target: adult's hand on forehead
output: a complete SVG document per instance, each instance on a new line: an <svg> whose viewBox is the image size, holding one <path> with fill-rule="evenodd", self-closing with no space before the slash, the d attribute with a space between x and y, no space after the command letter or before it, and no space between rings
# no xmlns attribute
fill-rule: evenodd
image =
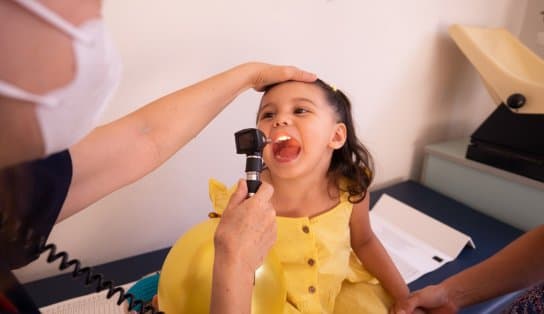
<svg viewBox="0 0 544 314"><path fill-rule="evenodd" d="M251 63L250 65L256 69L253 79L253 88L258 91L262 91L269 85L285 81L294 80L292 81L312 82L316 80L317 78L316 74L308 72L293 66L280 66L263 63Z"/></svg>
<svg viewBox="0 0 544 314"><path fill-rule="evenodd" d="M240 180L238 184L237 189L231 198L227 207L223 213L221 220L216 230L214 241L215 243L216 254L223 254L228 258L232 258L237 261L243 261L249 271L255 271L262 263L269 250L276 240L277 230L275 217L276 213L270 201L273 191L273 187L264 181L255 195L250 198L246 198L248 190L245 180Z"/></svg>

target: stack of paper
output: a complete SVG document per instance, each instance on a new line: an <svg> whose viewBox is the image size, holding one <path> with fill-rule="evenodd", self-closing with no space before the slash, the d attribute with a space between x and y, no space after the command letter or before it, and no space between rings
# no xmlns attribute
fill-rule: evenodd
<svg viewBox="0 0 544 314"><path fill-rule="evenodd" d="M370 220L373 231L380 240L395 263L406 283L410 283L423 275L436 269L448 262L453 261L467 244L474 248L476 247L470 237L456 230L393 198L384 193L370 212Z"/></svg>

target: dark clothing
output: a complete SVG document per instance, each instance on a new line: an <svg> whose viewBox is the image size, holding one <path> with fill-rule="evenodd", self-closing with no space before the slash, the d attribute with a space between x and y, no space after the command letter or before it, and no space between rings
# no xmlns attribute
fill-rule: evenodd
<svg viewBox="0 0 544 314"><path fill-rule="evenodd" d="M540 314L544 313L544 282L539 284L525 292L516 299L504 313L513 314Z"/></svg>
<svg viewBox="0 0 544 314"><path fill-rule="evenodd" d="M72 165L70 153L66 150L43 159L28 162L0 170L0 259L11 269L19 268L38 258L38 246L47 239L65 201L72 178Z"/></svg>

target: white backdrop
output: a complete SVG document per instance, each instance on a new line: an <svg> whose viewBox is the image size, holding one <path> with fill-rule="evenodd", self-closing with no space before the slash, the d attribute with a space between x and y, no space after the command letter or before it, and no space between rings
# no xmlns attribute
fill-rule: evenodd
<svg viewBox="0 0 544 314"><path fill-rule="evenodd" d="M104 15L124 59L124 79L103 120L111 121L164 94L246 61L254 60L284 64L293 64L315 72L322 78L346 92L354 105L354 114L360 137L374 155L377 165L377 178L374 188L418 176L424 145L450 138L468 135L494 108L475 71L446 34L447 26L453 23L506 27L516 35L521 33L528 0L399 0L377 1L345 0L285 0L269 1L247 0L209 0L191 1L169 0L105 0ZM136 183L112 194L83 212L62 222L54 228L51 240L89 266L169 246L192 225L204 219L211 207L208 198L207 181L211 176L230 184L243 176L244 157L235 154L233 132L253 125L259 94L249 90L237 99L193 141L155 172ZM40 260L17 272L20 279L26 281L54 274L55 270Z"/></svg>

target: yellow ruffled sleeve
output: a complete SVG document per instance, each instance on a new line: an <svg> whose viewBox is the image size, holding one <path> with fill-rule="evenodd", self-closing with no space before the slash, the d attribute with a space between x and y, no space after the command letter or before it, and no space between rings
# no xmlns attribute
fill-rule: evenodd
<svg viewBox="0 0 544 314"><path fill-rule="evenodd" d="M212 203L213 210L218 214L222 214L224 210L227 206L231 196L237 188L237 184L236 184L229 188L221 182L213 178L209 179L209 196Z"/></svg>

